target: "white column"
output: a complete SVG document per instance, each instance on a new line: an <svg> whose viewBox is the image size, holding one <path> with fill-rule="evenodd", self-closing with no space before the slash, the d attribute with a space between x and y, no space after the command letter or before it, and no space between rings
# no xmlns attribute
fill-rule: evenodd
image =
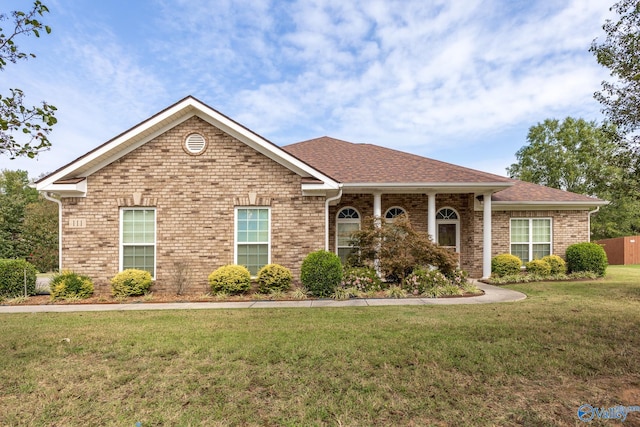
<svg viewBox="0 0 640 427"><path fill-rule="evenodd" d="M428 213L427 222L428 228L427 230L429 235L434 242L436 242L436 193L428 193Z"/></svg>
<svg viewBox="0 0 640 427"><path fill-rule="evenodd" d="M491 274L492 242L492 231L491 224L492 220L491 201L491 193L485 193L483 196L483 264L483 272L482 274L483 278L489 278Z"/></svg>
<svg viewBox="0 0 640 427"><path fill-rule="evenodd" d="M382 214L381 209L381 194L382 193L378 192L373 193L374 198L373 203L373 207L374 223L375 227L381 227L381 220ZM382 277L382 272L381 274L379 259L376 254L374 261L374 267L379 277ZM376 249L376 253L378 253L380 249L379 245Z"/></svg>
<svg viewBox="0 0 640 427"><path fill-rule="evenodd" d="M374 192L376 193L373 193L374 200L373 201L373 213L375 220L375 222L376 226L380 226L381 222L378 220L382 217L381 206L381 194L383 193L378 192Z"/></svg>

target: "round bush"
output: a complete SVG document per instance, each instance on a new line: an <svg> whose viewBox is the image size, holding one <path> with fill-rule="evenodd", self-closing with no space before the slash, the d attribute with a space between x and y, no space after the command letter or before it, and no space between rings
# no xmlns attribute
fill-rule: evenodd
<svg viewBox="0 0 640 427"><path fill-rule="evenodd" d="M551 270L550 274L552 275L565 274L567 269L565 261L559 256L555 255L548 255L544 257L543 256L542 260L547 262L550 266Z"/></svg>
<svg viewBox="0 0 640 427"><path fill-rule="evenodd" d="M549 276L551 273L551 267L545 260L541 259L537 259L526 263L525 265L527 273L536 275L541 276Z"/></svg>
<svg viewBox="0 0 640 427"><path fill-rule="evenodd" d="M251 287L251 278L249 270L245 267L240 265L225 265L215 270L209 275L208 280L213 293L227 293L231 295L246 293Z"/></svg>
<svg viewBox="0 0 640 427"><path fill-rule="evenodd" d="M494 275L498 277L509 275L518 274L521 270L522 262L520 258L514 255L510 254L501 254L494 257L491 262L491 270Z"/></svg>
<svg viewBox="0 0 640 427"><path fill-rule="evenodd" d="M600 276L604 276L608 265L608 262L606 254L602 246L594 243L585 242L571 245L567 248L566 252L567 266L569 273L580 272L592 272Z"/></svg>
<svg viewBox="0 0 640 427"><path fill-rule="evenodd" d="M92 296L94 289L94 285L92 281L88 276L80 275L71 271L63 271L63 272L55 275L50 282L50 294L52 300L70 298L81 298L83 299Z"/></svg>
<svg viewBox="0 0 640 427"><path fill-rule="evenodd" d="M343 277L341 285L344 288L354 288L361 292L378 291L382 290L382 283L375 270L375 269L367 267L353 267L349 268L346 268L343 273Z"/></svg>
<svg viewBox="0 0 640 427"><path fill-rule="evenodd" d="M272 291L280 291L285 292L289 290L292 280L292 272L287 268L278 264L268 264L259 270L257 277L259 293L268 293Z"/></svg>
<svg viewBox="0 0 640 427"><path fill-rule="evenodd" d="M327 297L333 294L342 281L342 267L340 259L336 254L324 250L320 250L308 254L303 261L301 268L301 281L310 294L319 297Z"/></svg>
<svg viewBox="0 0 640 427"><path fill-rule="evenodd" d="M26 273L26 289L27 295L36 295L36 276L37 272L36 267L24 260L20 259L0 259L0 296L10 298L25 295L25 271Z"/></svg>
<svg viewBox="0 0 640 427"><path fill-rule="evenodd" d="M116 297L137 296L143 295L149 292L152 282L151 274L147 271L134 269L128 269L119 273L111 279L112 295Z"/></svg>

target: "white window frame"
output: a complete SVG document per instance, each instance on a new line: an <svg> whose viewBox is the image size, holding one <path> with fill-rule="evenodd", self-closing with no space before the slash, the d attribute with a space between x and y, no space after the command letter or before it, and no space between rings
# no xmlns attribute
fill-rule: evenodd
<svg viewBox="0 0 640 427"><path fill-rule="evenodd" d="M400 206L392 206L385 211L384 218L385 222L391 224L393 223L395 219L398 215L396 215L396 217L391 218L387 218L387 216L391 210L396 209L402 210L403 214L400 214L406 216L407 214L407 210Z"/></svg>
<svg viewBox="0 0 640 427"><path fill-rule="evenodd" d="M335 241L335 251L336 255L340 256L339 249L350 248L352 246L338 246L339 238L339 224L358 224L358 230L362 229L361 228L362 215L355 207L349 206L344 206L338 210L336 214ZM349 218L339 218L341 212L347 209L352 209L357 213L358 217L357 219Z"/></svg>
<svg viewBox="0 0 640 427"><path fill-rule="evenodd" d="M533 260L533 244L549 244L549 254L553 255L553 217L511 217L509 223L509 253L512 253L512 244L528 245L528 260L521 260L525 263ZM528 220L529 224L529 242L512 242L512 228L513 220ZM533 220L549 220L550 236L550 242L533 242Z"/></svg>
<svg viewBox="0 0 640 427"><path fill-rule="evenodd" d="M155 280L157 273L157 208L153 207L120 207L119 232L119 272L123 271L124 267L124 246L153 246L154 262L152 279ZM154 212L154 239L153 244L149 243L124 243L124 212L127 211L135 211L133 210L142 211L150 210Z"/></svg>
<svg viewBox="0 0 640 427"><path fill-rule="evenodd" d="M439 245L439 224L456 224L455 248L455 252L458 253L460 252L460 213L455 209L449 206L444 206L436 211L436 233L435 240ZM457 219L437 219L439 213L444 209L448 209L452 211L457 215ZM448 245L447 248L451 248Z"/></svg>
<svg viewBox="0 0 640 427"><path fill-rule="evenodd" d="M238 265L238 245L248 245L255 244L253 245L267 244L267 261L266 265L271 263L271 234L272 236L271 227L271 207L267 206L236 206L234 209L234 264ZM267 210L268 224L268 237L267 242L238 242L238 210ZM256 277L254 274L252 277Z"/></svg>

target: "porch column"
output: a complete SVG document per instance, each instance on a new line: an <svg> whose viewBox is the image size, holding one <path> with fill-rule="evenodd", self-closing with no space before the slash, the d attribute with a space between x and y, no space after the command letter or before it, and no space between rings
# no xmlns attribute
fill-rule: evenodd
<svg viewBox="0 0 640 427"><path fill-rule="evenodd" d="M428 193L428 216L427 220L428 224L428 233L432 240L436 243L436 193Z"/></svg>
<svg viewBox="0 0 640 427"><path fill-rule="evenodd" d="M382 217L381 206L381 194L383 193L378 192L374 192L373 195L374 198L373 203L373 215L375 219L374 221L376 226L378 227L381 225L380 218Z"/></svg>
<svg viewBox="0 0 640 427"><path fill-rule="evenodd" d="M483 269L482 278L489 278L491 274L492 242L492 230L491 225L492 221L491 200L491 193L485 193L483 196L483 264Z"/></svg>

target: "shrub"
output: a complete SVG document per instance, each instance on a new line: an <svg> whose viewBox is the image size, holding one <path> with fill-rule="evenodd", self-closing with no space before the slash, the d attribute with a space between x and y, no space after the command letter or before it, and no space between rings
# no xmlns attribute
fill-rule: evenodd
<svg viewBox="0 0 640 427"><path fill-rule="evenodd" d="M149 292L152 282L151 274L147 271L132 269L128 269L119 273L111 279L112 295L116 297L139 296Z"/></svg>
<svg viewBox="0 0 640 427"><path fill-rule="evenodd" d="M491 262L491 271L495 276L500 277L507 275L511 275L519 273L521 269L522 263L521 259L513 254L501 254L494 257Z"/></svg>
<svg viewBox="0 0 640 427"><path fill-rule="evenodd" d="M378 259L380 270L384 273L386 281L396 281L400 283L418 266L434 266L446 276L452 276L458 264L458 258L456 254L445 248L438 246L432 241L427 233L415 230L409 220L404 214L395 218L393 223L386 223L383 219L370 217L365 220L362 229L352 234L352 240L359 249L361 260L371 265Z"/></svg>
<svg viewBox="0 0 640 427"><path fill-rule="evenodd" d="M606 254L602 246L594 243L585 242L571 245L567 248L566 253L567 265L569 273L589 271L594 273L600 276L604 276L608 263Z"/></svg>
<svg viewBox="0 0 640 427"><path fill-rule="evenodd" d="M50 294L52 300L61 299L82 299L90 297L94 291L94 285L92 281L88 276L80 275L71 271L63 271L63 272L55 275L50 282Z"/></svg>
<svg viewBox="0 0 640 427"><path fill-rule="evenodd" d="M230 295L245 293L251 288L251 278L249 270L245 267L240 265L225 265L215 270L207 277L213 293L226 293Z"/></svg>
<svg viewBox="0 0 640 427"><path fill-rule="evenodd" d="M405 279L401 287L408 293L414 295L429 294L432 288L442 287L451 284L450 280L440 272L437 270L433 270L417 268Z"/></svg>
<svg viewBox="0 0 640 427"><path fill-rule="evenodd" d="M261 268L258 273L257 278L259 288L257 289L262 293L269 293L275 291L285 292L289 290L292 280L292 272L287 268L278 264L268 264Z"/></svg>
<svg viewBox="0 0 640 427"><path fill-rule="evenodd" d="M380 291L382 288L382 283L375 270L375 269L367 267L352 267L344 270L341 287L346 288L354 288L359 292L367 293L373 291Z"/></svg>
<svg viewBox="0 0 640 427"><path fill-rule="evenodd" d="M303 261L301 268L301 281L309 293L317 297L327 297L333 294L342 281L342 265L339 257L334 253L322 250L318 250L307 255Z"/></svg>
<svg viewBox="0 0 640 427"><path fill-rule="evenodd" d="M27 295L36 295L36 278L37 270L33 265L24 260L4 259L0 259L0 296L11 298L25 295L25 270L26 272L26 291Z"/></svg>
<svg viewBox="0 0 640 427"><path fill-rule="evenodd" d="M548 255L544 257L543 256L542 260L547 262L551 269L550 274L552 275L565 274L567 269L565 261L559 256L555 255Z"/></svg>
<svg viewBox="0 0 640 427"><path fill-rule="evenodd" d="M542 276L549 276L551 273L551 266L545 260L541 259L537 259L526 263L525 265L527 273Z"/></svg>

